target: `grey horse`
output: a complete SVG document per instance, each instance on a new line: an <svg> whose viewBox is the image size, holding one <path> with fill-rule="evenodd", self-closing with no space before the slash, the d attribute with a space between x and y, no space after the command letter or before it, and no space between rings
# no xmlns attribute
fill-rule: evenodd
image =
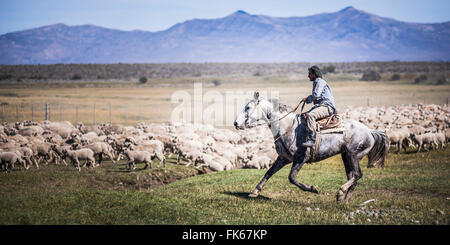
<svg viewBox="0 0 450 245"><path fill-rule="evenodd" d="M353 120L343 120L341 126L344 129L340 133L320 134L320 144L313 153L311 148L303 148L302 144L306 139L306 122L303 116L294 113L288 106L281 104L276 100L270 100L259 97L259 93L255 92L253 99L249 101L234 122L235 128L239 130L267 124L273 135L278 156L271 167L266 173L249 197L257 197L270 177L283 167L289 163L293 163L289 176L289 181L304 191L318 193L317 188L298 182L295 178L305 162L317 162L340 153L343 160L348 181L340 187L337 193L337 202L343 201L347 204L358 181L362 176L362 172L360 166L360 160L367 155L369 160L368 167L384 167L385 161L389 148L387 135L380 131L371 130L361 123Z"/></svg>

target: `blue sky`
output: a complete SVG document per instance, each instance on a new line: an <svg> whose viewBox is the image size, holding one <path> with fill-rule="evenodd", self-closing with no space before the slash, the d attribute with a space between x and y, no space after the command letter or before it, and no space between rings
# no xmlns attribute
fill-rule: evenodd
<svg viewBox="0 0 450 245"><path fill-rule="evenodd" d="M450 21L450 0L307 0L224 0L220 1L210 0L189 0L185 1L179 0L0 0L0 34L59 23L71 25L93 24L99 26L123 30L134 30L157 31L164 30L177 23L196 18L205 19L224 17L238 10L243 10L251 14L261 14L275 17L306 16L327 12L335 12L349 6L384 17L388 17L407 22L432 23Z"/></svg>

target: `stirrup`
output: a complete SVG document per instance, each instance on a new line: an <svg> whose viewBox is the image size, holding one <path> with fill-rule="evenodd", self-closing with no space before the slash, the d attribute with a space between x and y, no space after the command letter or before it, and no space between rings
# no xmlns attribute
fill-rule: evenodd
<svg viewBox="0 0 450 245"><path fill-rule="evenodd" d="M307 147L313 147L315 144L315 142L311 140L309 140L305 142L302 144L302 146Z"/></svg>

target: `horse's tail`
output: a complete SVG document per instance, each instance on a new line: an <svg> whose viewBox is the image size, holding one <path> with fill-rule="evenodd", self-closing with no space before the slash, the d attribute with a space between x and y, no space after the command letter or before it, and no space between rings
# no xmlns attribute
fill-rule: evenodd
<svg viewBox="0 0 450 245"><path fill-rule="evenodd" d="M368 163L367 167L369 168L376 167L384 167L385 162L389 149L388 138L387 136L384 132L380 131L374 130L370 132L375 140L375 143L371 150L369 151L368 156Z"/></svg>

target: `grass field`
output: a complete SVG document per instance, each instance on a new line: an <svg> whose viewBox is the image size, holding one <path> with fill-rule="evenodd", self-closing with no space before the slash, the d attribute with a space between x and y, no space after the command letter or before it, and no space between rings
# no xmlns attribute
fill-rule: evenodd
<svg viewBox="0 0 450 245"><path fill-rule="evenodd" d="M168 163L167 169L156 168L132 172L127 172L123 161L116 165L106 160L101 167L93 169L82 169L80 173L70 166L52 165L0 174L0 224L239 224L407 224L420 225L429 224L450 225L450 151L447 146L446 150L403 154L389 154L385 169L366 169L366 159L362 164L363 175L349 205L336 204L335 197L337 190L346 180L340 155L311 165L305 165L297 177L302 183L317 186L320 194L304 193L288 181L289 166L285 167L269 180L258 199L246 198L263 176L266 170L241 169L200 175L197 170ZM295 107L299 99L311 93L312 84L307 80L306 75L190 77L150 79L145 85L130 81L52 81L1 83L0 88L1 120L11 122L29 120L39 121L44 120L44 104L50 104L50 121L68 120L74 123L78 120L88 124L112 121L113 124L135 125L138 121L153 122L164 122L170 119L171 112L178 105L171 102L171 96L179 90L194 95L194 83L202 83L203 94L214 90L224 97L229 92L273 91L278 93L282 102ZM415 75L403 76L400 81L359 82L360 74L337 73L324 76L332 88L337 106L342 109L348 106L383 106L420 103L441 105L447 103L450 92L450 85L414 84ZM238 111L244 106L231 101ZM372 199L376 200L364 206L359 204Z"/></svg>
<svg viewBox="0 0 450 245"><path fill-rule="evenodd" d="M141 170L133 172L127 172L123 161L115 165L108 161L98 168L92 169L83 168L80 174L74 167L61 165L44 165L40 169L32 168L28 171L20 170L0 174L0 210L0 224L44 224L48 225L77 224L237 224L357 224L370 225L375 224L450 225L450 174L449 147L444 150L417 153L389 154L385 169L366 169L367 160L363 158L362 165L363 177L359 182L349 205L337 204L335 200L336 191L345 181L344 168L339 155L314 164L304 166L297 178L301 182L318 186L319 194L304 192L288 182L289 164L270 179L258 198L250 200L246 197L263 176L266 170L242 169L198 175L198 171L192 168L173 164L174 159L170 159L166 170L162 169L155 164L153 169ZM359 204L372 199L376 199L363 207ZM142 168L144 164L139 164L137 168Z"/></svg>

